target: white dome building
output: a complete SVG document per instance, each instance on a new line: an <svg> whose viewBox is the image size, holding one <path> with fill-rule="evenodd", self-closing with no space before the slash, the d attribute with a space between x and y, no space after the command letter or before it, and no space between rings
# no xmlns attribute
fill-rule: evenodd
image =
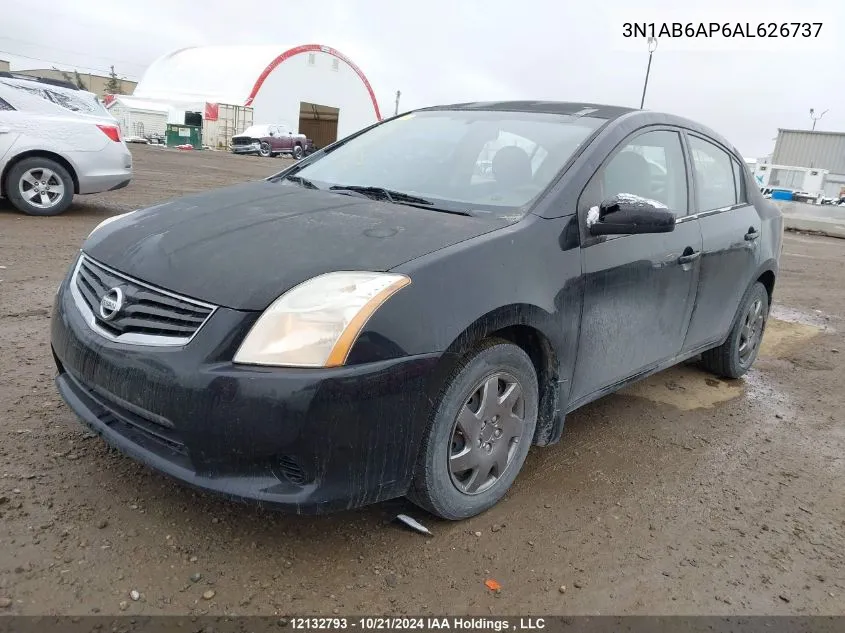
<svg viewBox="0 0 845 633"><path fill-rule="evenodd" d="M319 148L382 119L378 104L370 83L359 67L339 51L325 45L309 44L288 48L272 45L234 45L191 47L174 51L154 61L135 88L133 96L148 101L165 103L182 111L197 112L203 115L204 137L209 123L220 120L219 128L225 123L226 132L217 132L218 136L231 136L251 124L281 123L310 137ZM250 115L248 121L239 119L244 108ZM191 124L190 120L170 122Z"/></svg>

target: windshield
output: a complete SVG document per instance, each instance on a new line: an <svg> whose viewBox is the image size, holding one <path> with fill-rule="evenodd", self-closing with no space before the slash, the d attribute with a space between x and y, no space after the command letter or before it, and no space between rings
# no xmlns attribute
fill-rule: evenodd
<svg viewBox="0 0 845 633"><path fill-rule="evenodd" d="M529 203L542 192L580 145L606 121L595 118L538 113L455 110L434 110L412 113L381 125L339 146L314 162L297 170L289 183L294 186L304 179L321 189L349 186L378 188L426 199L435 207L465 211L474 215L489 213L511 217L517 209L523 214Z"/></svg>
<svg viewBox="0 0 845 633"><path fill-rule="evenodd" d="M265 137L268 136L268 126L264 125L255 125L249 127L241 133L234 135L237 136Z"/></svg>

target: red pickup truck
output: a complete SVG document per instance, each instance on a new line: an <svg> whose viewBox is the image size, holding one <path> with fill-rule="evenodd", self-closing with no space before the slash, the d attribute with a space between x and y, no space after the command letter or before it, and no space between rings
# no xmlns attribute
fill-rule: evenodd
<svg viewBox="0 0 845 633"><path fill-rule="evenodd" d="M251 126L241 133L232 137L231 144L231 152L238 154L255 154L265 157L269 157L283 154L291 156L295 159L299 159L312 149L312 141L301 134L293 133L285 124L266 124Z"/></svg>

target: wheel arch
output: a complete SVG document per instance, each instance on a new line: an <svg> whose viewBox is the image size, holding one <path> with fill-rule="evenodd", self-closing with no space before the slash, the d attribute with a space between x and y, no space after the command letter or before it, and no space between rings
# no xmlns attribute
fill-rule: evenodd
<svg viewBox="0 0 845 633"><path fill-rule="evenodd" d="M13 166L26 159L40 157L55 161L64 167L70 175L73 182L74 195L79 193L79 180L74 166L65 158L59 154L48 150L28 150L16 155L7 162L0 177L0 192L4 197L8 197L6 187L7 185L6 180L9 172Z"/></svg>
<svg viewBox="0 0 845 633"><path fill-rule="evenodd" d="M776 279L775 267L770 265L763 270L758 272L755 282L761 282L767 290L769 305L771 306Z"/></svg>
<svg viewBox="0 0 845 633"><path fill-rule="evenodd" d="M479 317L459 334L448 347L441 362L451 366L485 339L499 338L515 344L528 354L537 373L539 392L538 420L533 443L537 445L547 445L555 442L559 439L563 424L561 381L561 344L556 339L550 315L539 307L525 304L514 304L499 308ZM442 375L448 375L448 367Z"/></svg>
<svg viewBox="0 0 845 633"><path fill-rule="evenodd" d="M729 329L722 342L729 337L731 331L740 317L740 312L744 299L753 286L758 282L762 283L767 292L770 309L777 276L778 264L776 260L772 259L763 263L751 277L751 279L742 296L738 304Z"/></svg>

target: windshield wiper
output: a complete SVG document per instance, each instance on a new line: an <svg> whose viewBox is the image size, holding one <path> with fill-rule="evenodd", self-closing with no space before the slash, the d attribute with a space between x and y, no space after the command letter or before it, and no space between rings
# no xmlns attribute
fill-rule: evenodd
<svg viewBox="0 0 845 633"><path fill-rule="evenodd" d="M370 196L377 196L386 199L390 202L403 202L421 205L432 205L432 202L423 198L403 193L398 191L386 189L381 187L348 185L349 186L334 185L328 188L334 191L352 191L361 193Z"/></svg>
<svg viewBox="0 0 845 633"><path fill-rule="evenodd" d="M320 189L314 183L307 179L299 176L291 175L287 175L284 179L298 184L303 187L309 189L313 189L315 190Z"/></svg>
<svg viewBox="0 0 845 633"><path fill-rule="evenodd" d="M339 193L352 192L377 199L383 199L395 204L401 204L423 208L441 212L473 217L473 214L465 210L436 207L433 202L424 198L385 188L372 186L342 185L333 185L328 189Z"/></svg>

